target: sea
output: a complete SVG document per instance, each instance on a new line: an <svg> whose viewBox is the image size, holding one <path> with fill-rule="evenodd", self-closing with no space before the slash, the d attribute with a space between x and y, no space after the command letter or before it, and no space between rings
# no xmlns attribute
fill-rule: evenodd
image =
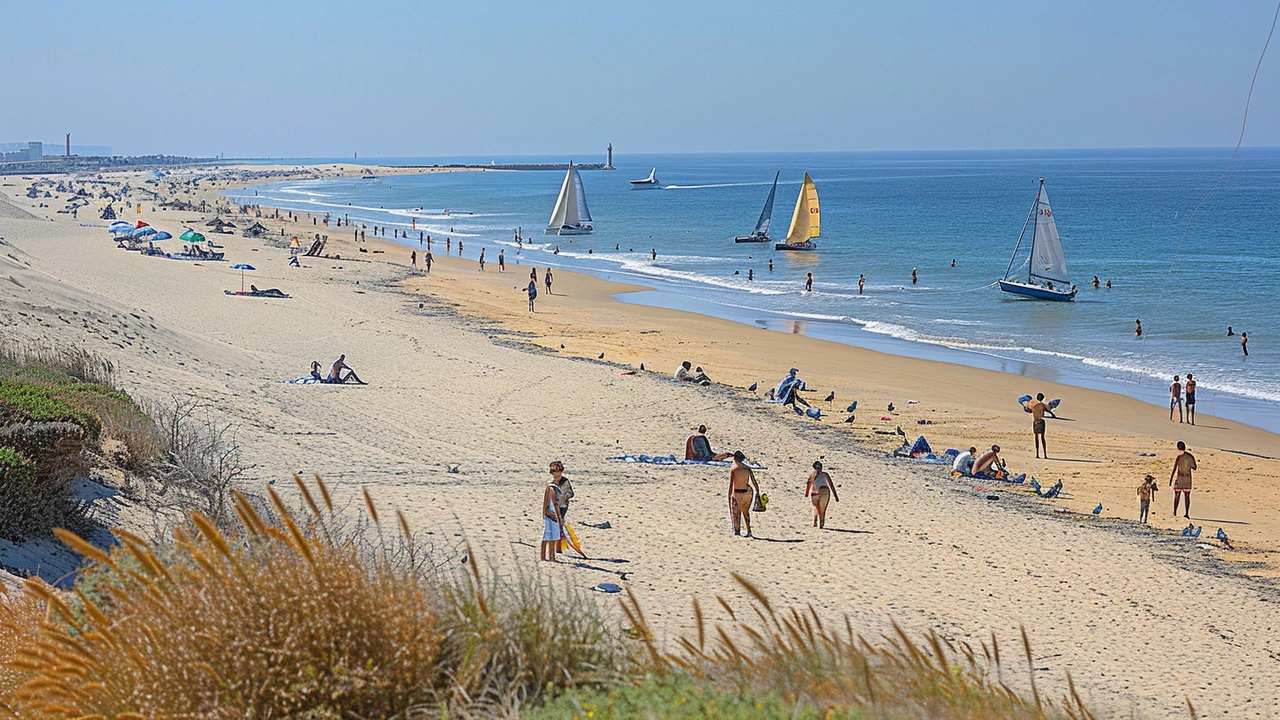
<svg viewBox="0 0 1280 720"><path fill-rule="evenodd" d="M1196 375L1201 410L1280 433L1280 311L1280 148L1243 148L1231 163L1231 148L908 152L664 154L614 155L615 170L587 170L580 173L596 231L587 237L544 235L565 170L500 170L282 182L231 191L233 199L318 215L342 216L366 225L413 232L399 242L417 249L419 231L433 237L432 253L443 256L447 236L473 260L483 247L491 264L502 248L509 264L562 268L652 288L619 296L625 302L686 310L781 332L802 334L891 353L997 370L1026 378L1012 381L1010 403L1045 380L1116 392L1165 407L1173 375ZM1033 301L1001 293L993 283L1005 274L1043 177L1078 297L1071 303ZM754 227L775 176L779 178L770 236L785 238L804 172L815 180L821 204L821 232L816 253L775 251L771 245L734 243ZM601 162L603 156L510 158L375 158L372 165ZM654 168L661 187L637 189L629 184ZM761 368L762 379L785 374L781 368ZM1238 338L1249 332L1249 357L1244 356ZM803 288L811 272L813 291Z"/></svg>

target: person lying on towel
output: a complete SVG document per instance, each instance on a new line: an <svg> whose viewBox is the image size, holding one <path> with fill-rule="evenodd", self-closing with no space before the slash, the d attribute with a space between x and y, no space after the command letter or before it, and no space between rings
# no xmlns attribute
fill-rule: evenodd
<svg viewBox="0 0 1280 720"><path fill-rule="evenodd" d="M1001 448L997 445L992 445L991 450L984 453L975 460L972 467L972 476L976 478L989 479L1003 479L1007 478L1007 473L998 454Z"/></svg>
<svg viewBox="0 0 1280 720"><path fill-rule="evenodd" d="M250 293L257 296L286 297L288 296L277 288L272 288L264 290L258 288L254 285L250 285Z"/></svg>
<svg viewBox="0 0 1280 720"><path fill-rule="evenodd" d="M368 384L359 379L354 370L345 364L345 353L334 362L328 375L324 382L330 384L343 384L348 382L352 382L363 385ZM345 368L346 374L341 374Z"/></svg>
<svg viewBox="0 0 1280 720"><path fill-rule="evenodd" d="M720 461L729 458L731 454L725 453L717 454L713 452L706 436L706 425L699 425L696 432L688 437L686 441L686 455L685 460L700 461Z"/></svg>

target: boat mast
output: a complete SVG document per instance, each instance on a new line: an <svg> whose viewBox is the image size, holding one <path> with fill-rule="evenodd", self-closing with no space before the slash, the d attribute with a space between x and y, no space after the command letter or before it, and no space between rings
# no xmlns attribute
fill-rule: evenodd
<svg viewBox="0 0 1280 720"><path fill-rule="evenodd" d="M1007 279L1011 270L1019 249L1027 227L1030 223L1038 207L1040 194L1038 189L1036 198L1029 212L1016 244L1004 277ZM1042 188L1043 182L1043 177L1040 181ZM1030 281L1030 277L1028 277L1028 282Z"/></svg>

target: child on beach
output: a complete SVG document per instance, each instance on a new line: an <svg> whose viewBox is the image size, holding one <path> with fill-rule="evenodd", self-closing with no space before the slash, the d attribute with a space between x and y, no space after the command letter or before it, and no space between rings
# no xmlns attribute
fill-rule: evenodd
<svg viewBox="0 0 1280 720"><path fill-rule="evenodd" d="M1153 475L1147 474L1144 479L1143 484L1138 487L1137 493L1140 503L1139 517L1139 522L1143 524L1147 524L1150 505L1154 495L1158 490L1158 486Z"/></svg>
<svg viewBox="0 0 1280 720"><path fill-rule="evenodd" d="M534 312L534 305L538 292L536 282L531 280L527 286L527 290L529 306L529 312Z"/></svg>
<svg viewBox="0 0 1280 720"><path fill-rule="evenodd" d="M557 505L558 495L556 481L553 477L546 486L542 502L542 514L544 521L544 531L540 551L540 560L545 561L555 562L557 548L560 540L563 536L563 522Z"/></svg>

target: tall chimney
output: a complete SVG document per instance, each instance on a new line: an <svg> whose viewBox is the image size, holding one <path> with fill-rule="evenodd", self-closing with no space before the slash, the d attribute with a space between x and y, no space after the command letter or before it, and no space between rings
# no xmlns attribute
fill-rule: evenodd
<svg viewBox="0 0 1280 720"><path fill-rule="evenodd" d="M71 140L70 142L71 134L67 132L65 139L65 156L70 158L71 154Z"/></svg>

